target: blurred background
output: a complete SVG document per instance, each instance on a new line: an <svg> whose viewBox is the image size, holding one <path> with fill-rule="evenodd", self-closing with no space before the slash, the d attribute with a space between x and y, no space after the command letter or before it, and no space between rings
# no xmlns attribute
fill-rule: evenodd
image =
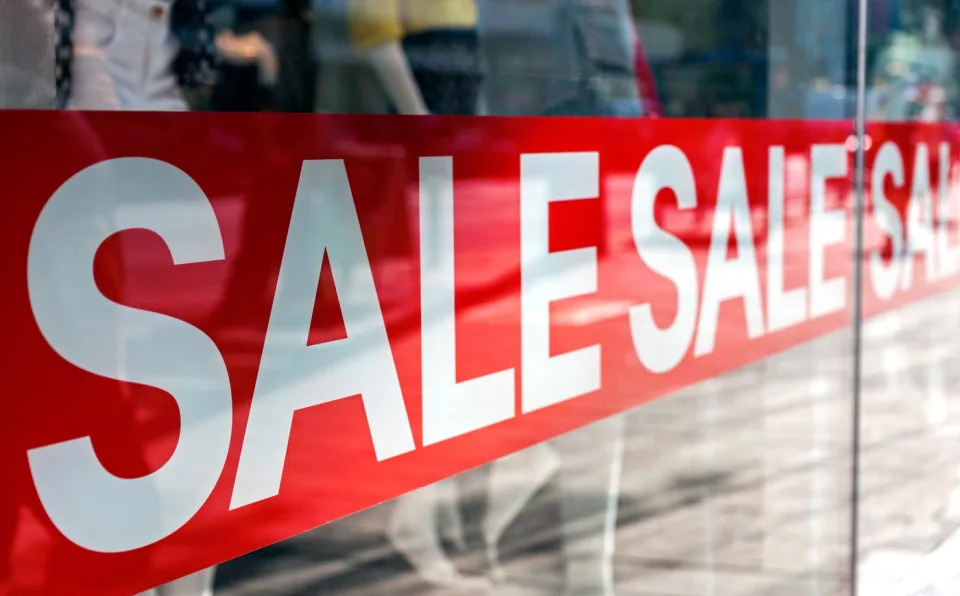
<svg viewBox="0 0 960 596"><path fill-rule="evenodd" d="M850 315L848 327L533 448L157 589L160 594L457 594L850 595L853 363L862 363L858 389L862 407L859 581L861 595L960 594L960 536L960 400L956 356L960 347L960 292L951 291L862 322ZM853 122L856 115L859 9L866 6L866 119L885 122L951 123L960 111L960 0L514 0L1 0L0 5L0 107L13 109L132 110L653 118L790 119L801 124L830 120ZM28 591L41 570L4 570L11 585ZM788 164L787 185L805 186L806 162ZM699 215L687 231L693 237L704 227ZM862 351L853 353L854 333L862 336ZM787 254L787 268L806 257ZM489 205L480 186L476 205ZM407 259L404 251L384 258Z"/></svg>

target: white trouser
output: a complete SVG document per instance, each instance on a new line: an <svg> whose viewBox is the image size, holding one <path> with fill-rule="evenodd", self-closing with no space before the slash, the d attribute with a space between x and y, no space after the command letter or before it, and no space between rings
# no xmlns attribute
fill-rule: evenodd
<svg viewBox="0 0 960 596"><path fill-rule="evenodd" d="M75 0L74 49L69 107L73 109L107 110L114 109L145 110L185 110L186 105L171 67L179 49L170 31L170 16L173 0Z"/></svg>
<svg viewBox="0 0 960 596"><path fill-rule="evenodd" d="M140 596L213 596L213 590L216 566L208 568L140 594Z"/></svg>

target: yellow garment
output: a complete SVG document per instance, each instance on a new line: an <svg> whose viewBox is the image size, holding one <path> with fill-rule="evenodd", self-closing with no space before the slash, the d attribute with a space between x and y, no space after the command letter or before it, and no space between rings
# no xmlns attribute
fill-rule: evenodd
<svg viewBox="0 0 960 596"><path fill-rule="evenodd" d="M477 23L477 13L476 0L349 0L348 8L351 34L354 45L361 51L366 51L387 43L400 41L405 35L439 29L450 29L475 28Z"/></svg>

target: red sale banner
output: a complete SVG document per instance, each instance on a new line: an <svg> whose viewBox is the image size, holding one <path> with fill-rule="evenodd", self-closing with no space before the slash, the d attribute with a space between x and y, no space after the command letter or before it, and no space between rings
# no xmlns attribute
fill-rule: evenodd
<svg viewBox="0 0 960 596"><path fill-rule="evenodd" d="M3 113L0 173L5 207L0 236L0 322L8 343L3 374L0 522L0 592L133 593L262 547L851 324L854 269L863 268L865 312L871 315L957 284L960 269L958 141L953 126L873 126L866 140L865 253L854 255L853 145L849 123L588 119L413 118L291 115Z"/></svg>

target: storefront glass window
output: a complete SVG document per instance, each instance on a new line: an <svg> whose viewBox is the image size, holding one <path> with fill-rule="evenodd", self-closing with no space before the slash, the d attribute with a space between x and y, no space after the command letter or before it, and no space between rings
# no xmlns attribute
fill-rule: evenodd
<svg viewBox="0 0 960 596"><path fill-rule="evenodd" d="M2 0L0 9L0 177L8 210L0 236L1 326L17 347L0 370L13 388L0 404L8 487L0 499L0 594L132 593L192 595L289 594L852 594L911 594L947 589L958 517L952 393L955 278L960 272L954 205L960 2L938 0Z"/></svg>

